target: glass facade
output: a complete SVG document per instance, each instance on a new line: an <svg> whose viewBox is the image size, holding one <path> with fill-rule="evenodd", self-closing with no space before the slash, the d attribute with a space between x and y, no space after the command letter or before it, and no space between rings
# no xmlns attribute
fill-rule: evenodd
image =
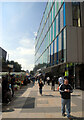
<svg viewBox="0 0 84 120"><path fill-rule="evenodd" d="M45 13L44 11L43 17L41 21L39 29L37 33L35 49L35 65L42 64L46 63L44 64L47 66L52 66L56 64L58 64L62 62L65 62L66 60L66 29L65 12L65 2L61 1L63 2L57 2L53 1L55 2L48 2L46 6Z"/></svg>

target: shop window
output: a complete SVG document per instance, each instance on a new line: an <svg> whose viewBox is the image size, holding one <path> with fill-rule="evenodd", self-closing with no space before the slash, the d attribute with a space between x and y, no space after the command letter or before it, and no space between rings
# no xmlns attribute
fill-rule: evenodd
<svg viewBox="0 0 84 120"><path fill-rule="evenodd" d="M80 3L78 2L73 2L72 5L72 12L73 22L73 26L80 27L81 25L81 16L80 7Z"/></svg>

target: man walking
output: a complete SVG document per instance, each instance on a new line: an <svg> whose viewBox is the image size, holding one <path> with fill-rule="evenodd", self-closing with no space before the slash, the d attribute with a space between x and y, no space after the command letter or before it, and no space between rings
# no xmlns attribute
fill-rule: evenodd
<svg viewBox="0 0 84 120"><path fill-rule="evenodd" d="M62 116L65 116L65 104L66 106L66 110L67 116L70 120L70 109L71 105L70 107L71 101L71 97L70 93L74 92L73 91L71 86L68 82L68 79L66 77L64 80L64 84L61 84L59 90L61 94L61 98L62 108L61 107Z"/></svg>

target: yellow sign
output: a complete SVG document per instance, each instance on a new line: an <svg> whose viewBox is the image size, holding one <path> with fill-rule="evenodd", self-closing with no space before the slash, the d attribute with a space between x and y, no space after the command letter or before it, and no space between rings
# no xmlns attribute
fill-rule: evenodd
<svg viewBox="0 0 84 120"><path fill-rule="evenodd" d="M69 74L69 72L67 71L65 71L65 76L68 76Z"/></svg>

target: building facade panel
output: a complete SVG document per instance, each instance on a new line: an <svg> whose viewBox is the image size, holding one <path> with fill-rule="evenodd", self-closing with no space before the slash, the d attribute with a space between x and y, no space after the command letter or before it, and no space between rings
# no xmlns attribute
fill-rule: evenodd
<svg viewBox="0 0 84 120"><path fill-rule="evenodd" d="M84 63L83 58L82 57L84 56L82 56L83 52L82 39L83 41L82 32L82 28L80 26L77 30L78 42L78 62L80 63Z"/></svg>
<svg viewBox="0 0 84 120"><path fill-rule="evenodd" d="M84 27L82 30L82 39L83 37L82 45L83 49L82 50L82 54L83 64L84 62Z"/></svg>
<svg viewBox="0 0 84 120"><path fill-rule="evenodd" d="M77 55L77 50L78 52L77 48L78 50L77 45L77 31L76 27L67 27L67 62L69 62L69 63L73 61L73 62L77 62L78 56Z"/></svg>
<svg viewBox="0 0 84 120"><path fill-rule="evenodd" d="M66 24L68 26L72 26L72 3L70 2L68 3L67 1L64 5L64 9L65 13L64 12L65 15L64 16L66 16ZM65 24L65 23L64 22L64 24ZM65 18L65 17L64 17L64 18Z"/></svg>

